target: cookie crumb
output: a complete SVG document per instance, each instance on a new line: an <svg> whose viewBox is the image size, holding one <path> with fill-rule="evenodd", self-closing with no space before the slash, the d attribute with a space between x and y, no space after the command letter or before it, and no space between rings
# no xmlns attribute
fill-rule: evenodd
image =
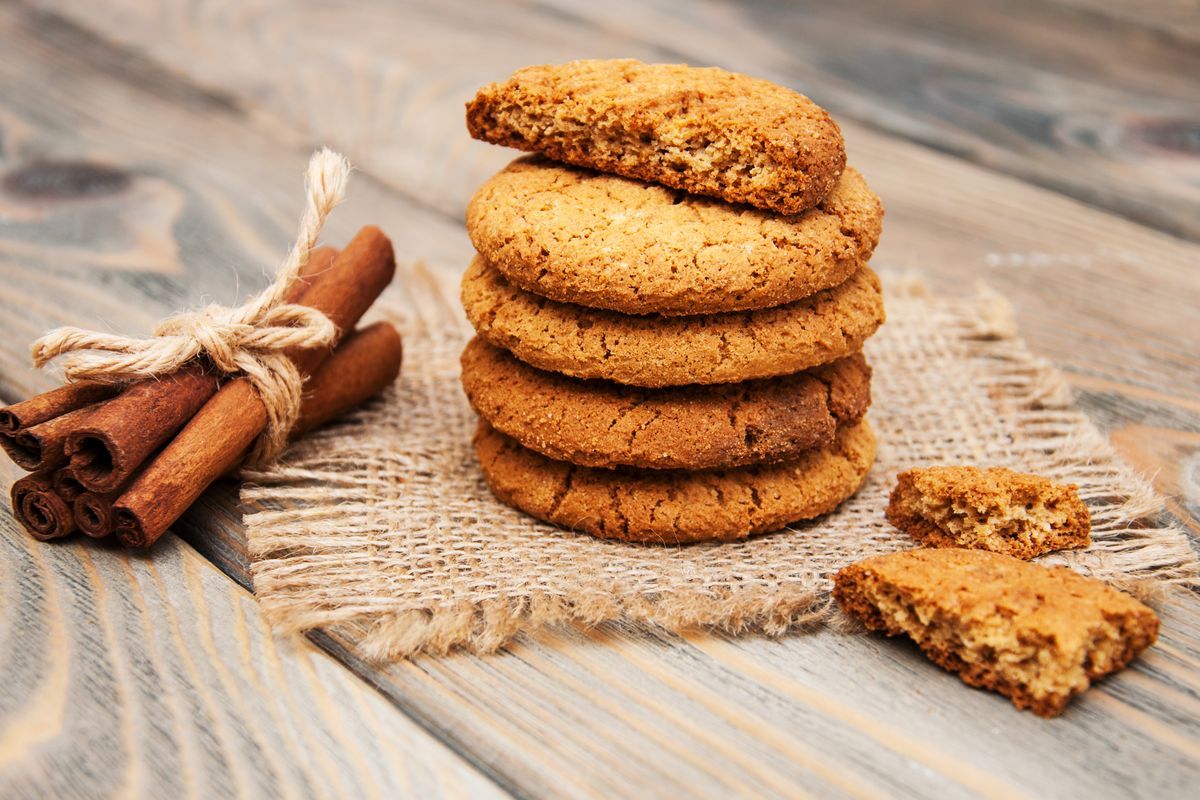
<svg viewBox="0 0 1200 800"><path fill-rule="evenodd" d="M1009 698L1015 706L1047 718L1061 714L1072 697L1086 690L1094 680L1121 669L1156 640L1159 622L1155 612L1132 597L1064 567L1048 568L998 553L957 548L906 551L869 558L846 567L836 574L833 595L840 607L871 630L910 637L933 662L958 675L968 685L993 690Z"/></svg>
<svg viewBox="0 0 1200 800"><path fill-rule="evenodd" d="M887 520L928 547L958 547L992 551L1027 560L1054 550L1084 548L1090 544L1090 518L1075 486L1058 484L1042 476L1015 472L1004 468L983 469L969 466L943 466L911 469L899 475L886 511Z"/></svg>

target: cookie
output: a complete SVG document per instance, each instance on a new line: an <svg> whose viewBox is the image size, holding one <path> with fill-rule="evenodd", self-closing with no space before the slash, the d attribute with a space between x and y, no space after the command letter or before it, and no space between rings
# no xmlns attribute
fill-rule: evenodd
<svg viewBox="0 0 1200 800"><path fill-rule="evenodd" d="M840 285L791 304L763 310L692 317L639 317L550 301L513 286L482 258L476 258L463 276L461 298L468 317L479 335L535 367L581 378L598 378L649 388L678 385L727 383L794 373L859 352L866 341L886 318L879 280L866 266Z"/></svg>
<svg viewBox="0 0 1200 800"><path fill-rule="evenodd" d="M503 82L484 86L467 106L467 127L474 138L527 151L541 152L557 160L785 214L794 214L816 205L830 190L846 165L842 132L828 114L804 95L768 81L718 69L665 64L645 64L635 60L592 60L523 68Z"/></svg>
<svg viewBox="0 0 1200 800"><path fill-rule="evenodd" d="M966 465L911 469L899 475L886 512L889 521L921 543L932 547L957 547L988 550L1027 559L1055 550L1087 547L1090 543L1090 520L1087 508L1079 497L1076 486L1057 484L1044 477L999 468L981 469Z"/></svg>
<svg viewBox="0 0 1200 800"><path fill-rule="evenodd" d="M1092 681L1120 669L1156 640L1158 620L1152 609L1099 581L1084 577L1064 567L1048 568L998 553L964 549L926 549L876 556L846 567L836 575L833 594L840 606L870 629L912 638L929 658L970 685L994 690L1008 697L1018 707L1049 718L1062 712L1072 697L1088 688Z"/></svg>
<svg viewBox="0 0 1200 800"><path fill-rule="evenodd" d="M812 209L795 216L783 216L689 195L663 187L554 163L538 157L521 157L482 185L467 206L467 231L480 254L517 286L555 300L630 314L690 315L763 308L785 304L843 282L871 256L880 236L883 207L857 171L848 169L829 195Z"/></svg>
<svg viewBox="0 0 1200 800"><path fill-rule="evenodd" d="M655 469L708 469L777 462L797 457L803 451L832 444L838 424L862 418L870 402L870 369L860 353L806 373L746 383L647 390L601 381L575 379L533 368L477 337L468 344L462 356L462 384L472 406L493 427L527 447L551 458L591 467L630 466Z"/></svg>
<svg viewBox="0 0 1200 800"><path fill-rule="evenodd" d="M737 540L755 533L777 530L796 521L813 518L833 510L859 488L874 460L875 440L867 420L841 427L831 447L807 451L796 460L773 465L696 472L582 467L551 459L523 447L481 420L474 442L487 485L501 501L532 516L571 530L590 533L598 537L648 543L673 544L712 540Z"/></svg>

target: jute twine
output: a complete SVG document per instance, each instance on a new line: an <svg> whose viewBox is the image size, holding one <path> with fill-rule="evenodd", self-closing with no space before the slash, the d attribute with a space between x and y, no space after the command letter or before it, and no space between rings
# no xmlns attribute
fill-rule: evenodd
<svg viewBox="0 0 1200 800"><path fill-rule="evenodd" d="M224 375L245 375L256 389L268 411L268 425L253 447L248 463L261 465L274 459L286 444L288 433L299 416L303 379L285 351L291 348L312 348L330 345L338 336L335 326L321 311L283 301L314 248L326 218L343 198L351 166L343 156L325 147L312 155L305 175L306 203L294 244L276 272L272 284L238 308L215 305L167 317L158 324L149 338L136 338L71 327L56 328L34 342L32 350L33 363L39 368L58 358L66 381L87 380L122 383L175 373L188 363L203 357Z"/></svg>

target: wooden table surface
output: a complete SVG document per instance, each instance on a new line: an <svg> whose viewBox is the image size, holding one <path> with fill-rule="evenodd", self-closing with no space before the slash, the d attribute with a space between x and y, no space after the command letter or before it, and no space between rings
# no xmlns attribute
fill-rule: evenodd
<svg viewBox="0 0 1200 800"><path fill-rule="evenodd" d="M64 322L143 333L166 311L212 301L232 303L259 286L284 252L299 210L299 174L311 148L325 142L346 151L359 170L326 238L342 242L363 222L381 224L403 258L458 273L472 252L460 220L471 190L513 155L468 139L462 105L476 87L527 63L618 56L719 65L774 79L808 93L842 121L851 158L885 200L888 216L876 266L919 271L937 292L969 292L981 279L1011 299L1029 346L1064 369L1080 403L1130 463L1151 475L1179 523L1200 535L1200 14L1195 0L1061 0L804 3L541 2L522 3L236 0L158 2L0 2L0 400L16 400L53 383L28 365L28 342ZM1053 722L1015 711L1002 697L967 689L901 642L822 630L773 639L668 634L614 624L520 640L495 657L422 658L381 668L364 663L350 628L291 639L272 638L249 591L235 485L216 486L148 557L89 542L36 545L3 512L0 529L0 796L714 796L1193 796L1200 779L1200 601L1184 597L1165 611L1162 640L1133 667L1096 687Z"/></svg>

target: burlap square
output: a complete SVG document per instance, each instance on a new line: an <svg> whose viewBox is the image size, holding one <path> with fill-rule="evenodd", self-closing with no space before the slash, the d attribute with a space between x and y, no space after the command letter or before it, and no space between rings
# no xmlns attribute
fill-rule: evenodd
<svg viewBox="0 0 1200 800"><path fill-rule="evenodd" d="M830 615L829 578L838 568L861 557L913 546L882 517L896 472L914 465L948 463L1010 466L1078 484L1094 520L1094 543L1089 550L1046 557L1145 595L1152 587L1196 581L1199 565L1184 533L1163 523L1160 500L1146 482L1122 465L1088 419L1072 407L1063 378L1017 339L1007 303L990 293L958 300L928 296L914 280L885 277L889 321L866 348L875 373L870 416L880 442L877 462L862 490L839 510L817 521L739 543L664 547L609 542L553 528L503 506L488 494L470 444L476 420L458 385L458 356L471 331L457 304L457 279L419 267L403 269L384 309L404 334L405 361L401 379L383 398L294 446L277 465L251 474L243 492L255 590L267 615L280 630L301 630L352 621L367 631L362 650L371 657L398 657L459 647L493 651L519 632L566 621L592 623L621 618L678 629L696 626L777 633Z"/></svg>

